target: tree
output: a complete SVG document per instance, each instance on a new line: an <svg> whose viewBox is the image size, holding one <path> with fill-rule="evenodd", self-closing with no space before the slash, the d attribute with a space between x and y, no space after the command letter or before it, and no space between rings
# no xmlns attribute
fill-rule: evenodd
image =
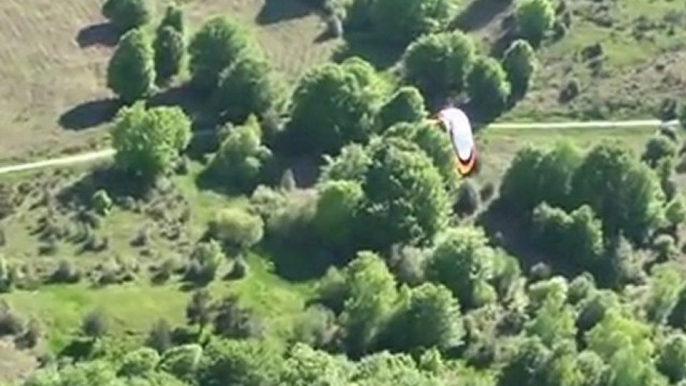
<svg viewBox="0 0 686 386"><path fill-rule="evenodd" d="M384 138L372 145L370 151L372 161L366 173L363 190L367 198L362 216L361 238L367 240L374 250L386 249L397 243L403 243L407 245L421 245L427 242L441 229L447 224L448 202L439 172L432 163L430 158L414 144L400 138Z"/></svg>
<svg viewBox="0 0 686 386"><path fill-rule="evenodd" d="M281 104L281 91L271 67L267 60L259 55L246 55L239 58L229 67L220 73L218 88L213 96L213 103L217 111L226 119L233 122L244 122L252 113L261 118L272 112L279 113Z"/></svg>
<svg viewBox="0 0 686 386"><path fill-rule="evenodd" d="M252 337L259 337L261 333L261 326L256 318L251 311L243 308L239 305L238 298L233 294L222 299L216 306L216 314L213 321L214 328L214 332L220 336L231 339L246 339Z"/></svg>
<svg viewBox="0 0 686 386"><path fill-rule="evenodd" d="M220 210L210 225L210 233L219 240L223 242L229 247L236 248L240 251L246 251L254 246L261 241L264 233L264 224L261 218L241 209L231 208Z"/></svg>
<svg viewBox="0 0 686 386"><path fill-rule="evenodd" d="M159 353L163 353L172 346L171 337L171 329L169 324L166 319L161 318L152 326L148 334L146 341L146 345L154 349Z"/></svg>
<svg viewBox="0 0 686 386"><path fill-rule="evenodd" d="M185 275L185 279L205 284L213 280L219 267L225 258L221 245L215 239L198 243L192 251L187 267Z"/></svg>
<svg viewBox="0 0 686 386"><path fill-rule="evenodd" d="M154 9L150 0L108 0L103 4L102 11L103 16L110 20L122 33L134 28L140 27L146 24L152 19Z"/></svg>
<svg viewBox="0 0 686 386"><path fill-rule="evenodd" d="M395 280L382 259L377 255L368 251L358 252L357 257L346 268L346 279L347 295L340 318L341 324L345 329L345 345L348 353L353 357L358 357L367 352L375 342L379 329L388 319L392 314L393 308L397 295Z"/></svg>
<svg viewBox="0 0 686 386"><path fill-rule="evenodd" d="M404 86L399 89L381 108L377 117L379 130L382 132L397 123L403 122L412 123L420 122L426 117L427 113L423 96L417 88L410 86Z"/></svg>
<svg viewBox="0 0 686 386"><path fill-rule="evenodd" d="M515 353L505 366L499 376L497 386L538 386L546 384L544 378L544 371L551 355L550 351L544 346L538 337L525 338L518 346Z"/></svg>
<svg viewBox="0 0 686 386"><path fill-rule="evenodd" d="M547 31L552 27L555 20L555 11L552 4L549 0L524 0L517 6L516 15L517 25L520 35L536 46L544 37Z"/></svg>
<svg viewBox="0 0 686 386"><path fill-rule="evenodd" d="M448 0L377 0L371 4L371 20L377 33L382 39L403 45L408 43L421 35L438 31L444 28L455 17L457 10L455 2Z"/></svg>
<svg viewBox="0 0 686 386"><path fill-rule="evenodd" d="M194 85L202 91L212 91L217 87L220 75L223 70L229 67L245 54L250 54L246 51L255 49L254 43L246 30L233 19L226 16L219 16L211 19L204 24L194 36L190 42L188 51L190 56L189 67Z"/></svg>
<svg viewBox="0 0 686 386"><path fill-rule="evenodd" d="M526 93L529 87L532 78L537 68L537 63L534 50L526 40L519 39L514 41L504 53L503 62L503 67L507 75L508 80L512 86L512 94L518 97L523 97Z"/></svg>
<svg viewBox="0 0 686 386"><path fill-rule="evenodd" d="M426 271L427 279L443 284L452 291L464 309L472 309L494 300L495 291L488 282L494 277L494 251L487 245L488 239L481 228L461 227L447 230L440 235L426 265Z"/></svg>
<svg viewBox="0 0 686 386"><path fill-rule="evenodd" d="M444 131L435 124L431 122L401 123L401 122L389 128L384 134L385 137L396 137L415 144L430 158L433 164L439 172L443 180L443 185L448 192L453 192L457 186L459 177L456 172L455 163L455 155L453 146L449 138L445 135Z"/></svg>
<svg viewBox="0 0 686 386"><path fill-rule="evenodd" d="M111 131L113 148L116 150L115 163L124 170L147 178L156 176L171 170L181 151L185 149L191 138L190 121L179 107L157 107L146 110L144 102L138 102L132 106L124 108L118 112Z"/></svg>
<svg viewBox="0 0 686 386"><path fill-rule="evenodd" d="M81 328L83 333L87 336L93 339L98 339L105 335L108 329L109 325L107 317L101 309L96 309L87 314L83 319Z"/></svg>
<svg viewBox="0 0 686 386"><path fill-rule="evenodd" d="M160 359L158 352L150 348L144 347L131 352L127 353L122 360L122 363L119 368L118 375L130 377L145 376L154 370Z"/></svg>
<svg viewBox="0 0 686 386"><path fill-rule="evenodd" d="M657 361L657 368L665 375L669 378L672 383L677 383L686 377L686 336L681 333L674 333L669 337L659 350L659 355Z"/></svg>
<svg viewBox="0 0 686 386"><path fill-rule="evenodd" d="M353 181L328 181L318 186L318 197L316 214L314 219L315 227L321 240L332 250L345 250L354 248L354 230L363 204L364 196L361 185Z"/></svg>
<svg viewBox="0 0 686 386"><path fill-rule="evenodd" d="M464 333L464 329L461 318L459 302L455 299L449 289L440 284L424 283L410 291L409 297L400 306L390 325L389 333L393 347L403 351L410 351L416 349L425 349L436 347L443 350L458 346Z"/></svg>
<svg viewBox="0 0 686 386"><path fill-rule="evenodd" d="M252 189L259 181L260 174L266 162L272 157L271 150L262 144L261 129L256 117L251 115L248 120L242 125L234 128L222 143L219 150L212 159L209 167L210 172L214 174L216 178L230 188L239 191L247 191Z"/></svg>
<svg viewBox="0 0 686 386"><path fill-rule="evenodd" d="M311 154L337 154L341 147L350 142L365 142L371 131L377 106L381 101L361 81L359 74L355 74L350 68L343 65L328 63L309 70L299 81L292 99L291 118L287 125L287 131L294 150Z"/></svg>
<svg viewBox="0 0 686 386"><path fill-rule="evenodd" d="M665 212L665 217L669 224L673 229L675 234L679 226L686 221L686 201L682 194L677 194L667 205Z"/></svg>
<svg viewBox="0 0 686 386"><path fill-rule="evenodd" d="M324 158L326 163L322 168L320 177L318 183L337 180L342 180L353 181L363 183L365 176L372 161L367 149L359 144L352 143L343 147L340 152L336 157L326 156Z"/></svg>
<svg viewBox="0 0 686 386"><path fill-rule="evenodd" d="M418 88L427 95L459 94L464 89L466 76L470 71L476 60L476 47L472 39L464 33L459 31L425 35L419 38L408 47L402 59L405 79Z"/></svg>
<svg viewBox="0 0 686 386"><path fill-rule="evenodd" d="M184 36L186 31L185 21L184 16L183 9L176 4L169 4L165 9L164 15L158 27L158 31L167 27L171 27L182 36Z"/></svg>
<svg viewBox="0 0 686 386"><path fill-rule="evenodd" d="M615 143L603 143L592 148L575 172L571 182L571 192L577 204L588 204L603 222L603 233L608 237L616 237L621 231L629 240L639 243L646 239L661 222L665 198L654 171L636 159L631 152Z"/></svg>
<svg viewBox="0 0 686 386"><path fill-rule="evenodd" d="M206 348L198 369L198 384L202 386L241 385L274 385L279 373L283 366L283 361L280 350L266 341L251 339L245 340L214 340Z"/></svg>
<svg viewBox="0 0 686 386"><path fill-rule="evenodd" d="M157 84L166 84L181 71L185 58L186 50L184 36L171 26L165 26L164 28L158 29L154 43L153 42L156 79Z"/></svg>
<svg viewBox="0 0 686 386"><path fill-rule="evenodd" d="M604 252L602 224L593 211L588 205L583 205L570 213L558 208L554 208L543 202L533 210L533 228L534 238L545 251L580 268L594 270L601 268L599 264Z"/></svg>
<svg viewBox="0 0 686 386"><path fill-rule="evenodd" d="M568 304L553 297L549 297L544 300L543 304L536 312L535 316L527 325L527 332L532 335L537 335L546 346L553 347L554 343L573 338L576 332L575 325L574 311Z"/></svg>
<svg viewBox="0 0 686 386"><path fill-rule="evenodd" d="M345 357L333 356L323 351L316 350L302 343L297 343L289 351L282 370L279 375L279 384L295 386L328 385L344 385L348 384L355 368L354 364L349 361Z"/></svg>
<svg viewBox="0 0 686 386"><path fill-rule="evenodd" d="M195 292L194 292L186 308L186 317L190 325L198 324L201 333L205 326L210 322L212 309L211 306L211 294L205 289L201 289Z"/></svg>
<svg viewBox="0 0 686 386"><path fill-rule="evenodd" d="M130 103L150 95L155 77L155 55L149 35L141 29L133 29L125 34L121 39L109 63L107 70L107 86L125 102Z"/></svg>
<svg viewBox="0 0 686 386"><path fill-rule="evenodd" d="M498 115L506 108L508 99L511 92L511 87L506 74L501 65L497 60L489 57L480 57L475 60L473 67L467 76L467 91L470 98L470 102L478 112L482 115L484 119L491 119Z"/></svg>
<svg viewBox="0 0 686 386"><path fill-rule="evenodd" d="M158 366L159 369L174 376L179 379L188 381L194 379L203 358L203 348L197 344L186 344L174 347L165 352L160 359Z"/></svg>

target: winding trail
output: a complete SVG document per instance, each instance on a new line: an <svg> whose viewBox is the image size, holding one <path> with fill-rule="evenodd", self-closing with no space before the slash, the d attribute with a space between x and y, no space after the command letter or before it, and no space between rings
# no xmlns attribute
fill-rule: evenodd
<svg viewBox="0 0 686 386"><path fill-rule="evenodd" d="M503 129L507 130L526 129L573 129L596 128L606 128L659 127L662 125L674 126L678 125L678 121L673 121L665 122L654 119L652 120L601 121L576 122L526 123L496 123L486 126L490 129ZM62 157L39 161L5 166L0 166L0 175L51 167L77 164L90 162L111 157L114 155L115 151L111 148L95 151L70 156ZM194 135L206 135L210 132L199 132Z"/></svg>

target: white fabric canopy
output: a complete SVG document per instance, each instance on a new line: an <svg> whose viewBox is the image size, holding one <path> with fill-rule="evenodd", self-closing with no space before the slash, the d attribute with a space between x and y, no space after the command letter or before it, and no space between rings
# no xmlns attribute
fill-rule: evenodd
<svg viewBox="0 0 686 386"><path fill-rule="evenodd" d="M474 149L474 143L471 125L468 118L464 112L458 108L450 107L439 112L438 117L443 123L451 139L454 148L459 158L464 161L468 160Z"/></svg>

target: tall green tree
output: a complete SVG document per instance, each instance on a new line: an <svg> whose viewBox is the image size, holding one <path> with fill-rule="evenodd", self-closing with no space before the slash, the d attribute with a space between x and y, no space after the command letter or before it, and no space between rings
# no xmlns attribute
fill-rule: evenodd
<svg viewBox="0 0 686 386"><path fill-rule="evenodd" d="M410 123L414 123L419 122L424 119L427 115L424 98L417 88L410 86L404 86L399 89L391 98L384 103L379 112L377 119L378 129L382 132L397 123L405 122Z"/></svg>
<svg viewBox="0 0 686 386"><path fill-rule="evenodd" d="M150 95L155 77L155 55L149 35L141 29L135 29L126 33L121 39L109 63L107 70L107 86L125 102L130 103Z"/></svg>
<svg viewBox="0 0 686 386"><path fill-rule="evenodd" d="M511 85L503 68L498 60L488 57L480 57L475 60L473 67L467 76L467 91L469 95L470 102L483 118L487 120L492 119L504 111L511 93Z"/></svg>
<svg viewBox="0 0 686 386"><path fill-rule="evenodd" d="M118 113L111 131L112 141L113 146L116 151L115 159L116 165L126 171L148 178L154 177L171 170L181 151L185 149L190 141L191 134L190 127L190 121L179 107L159 107L146 109L143 102L137 102L133 106L124 108Z"/></svg>
<svg viewBox="0 0 686 386"><path fill-rule="evenodd" d="M512 86L512 94L518 97L522 97L526 94L538 65L534 50L526 40L520 39L513 41L504 54L503 61L503 67L507 75L508 80Z"/></svg>
<svg viewBox="0 0 686 386"><path fill-rule="evenodd" d="M371 3L371 20L378 34L382 39L399 44L406 44L423 34L439 31L447 26L450 21L456 16L457 6L453 0L377 0Z"/></svg>
<svg viewBox="0 0 686 386"><path fill-rule="evenodd" d="M571 186L572 195L578 204L588 204L603 222L603 230L606 236L615 237L621 232L633 242L643 242L662 221L665 197L656 175L647 165L643 164L629 151L615 143L602 143L591 150L574 173Z"/></svg>
<svg viewBox="0 0 686 386"><path fill-rule="evenodd" d="M374 89L366 85L367 81L360 73L342 65L329 63L311 69L300 79L292 98L291 118L287 125L288 134L294 150L312 154L336 154L347 142L365 142L371 133L377 108L381 103Z"/></svg>
<svg viewBox="0 0 686 386"><path fill-rule="evenodd" d="M362 216L361 239L365 240L376 250L384 250L397 243L405 243L409 245L421 245L430 241L435 234L446 226L449 209L446 191L443 187L441 175L428 156L417 146L403 139L394 137L381 139L370 146L371 163L366 173L363 185L363 189L367 198Z"/></svg>
<svg viewBox="0 0 686 386"><path fill-rule="evenodd" d="M248 51L256 49L254 42L246 29L235 20L227 16L218 16L207 21L196 33L191 40L188 50L190 56L189 65L193 84L202 91L213 92L218 85L221 72L232 65Z"/></svg>
<svg viewBox="0 0 686 386"><path fill-rule="evenodd" d="M465 87L466 78L475 62L476 58L476 46L472 39L460 31L424 35L419 38L408 47L403 57L403 66L404 76L407 81L417 87L427 95L459 94Z"/></svg>
<svg viewBox="0 0 686 386"><path fill-rule="evenodd" d="M448 230L441 234L426 264L426 273L427 279L444 285L451 290L465 309L472 309L495 300L496 292L488 282L494 277L495 254L493 250L487 245L488 241L482 229L469 227L461 227Z"/></svg>
<svg viewBox="0 0 686 386"><path fill-rule="evenodd" d="M103 5L101 10L103 15L108 19L122 32L126 32L134 28L142 27L152 19L154 12L153 3L148 0L107 0Z"/></svg>
<svg viewBox="0 0 686 386"><path fill-rule="evenodd" d="M551 29L555 20L555 11L552 3L548 0L524 0L517 6L516 15L517 25L520 35L536 46L544 37L547 31Z"/></svg>
<svg viewBox="0 0 686 386"><path fill-rule="evenodd" d="M254 114L261 119L271 112L280 113L282 91L275 74L267 60L258 54L250 55L246 54L237 60L220 74L218 87L213 97L213 103L216 109L224 119L234 122L243 122L249 115Z"/></svg>
<svg viewBox="0 0 686 386"><path fill-rule="evenodd" d="M165 8L165 12L161 22L159 26L158 25L158 30L163 29L166 27L170 27L183 36L185 36L186 30L185 19L183 9L179 5L174 3L175 4L170 4Z"/></svg>
<svg viewBox="0 0 686 386"><path fill-rule="evenodd" d="M158 30L153 44L156 81L159 84L166 84L175 76L180 72L184 64L186 52L186 44L183 35L171 26L167 26Z"/></svg>

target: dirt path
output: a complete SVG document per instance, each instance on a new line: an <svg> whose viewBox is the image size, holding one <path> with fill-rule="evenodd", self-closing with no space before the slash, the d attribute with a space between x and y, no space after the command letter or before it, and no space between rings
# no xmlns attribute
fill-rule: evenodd
<svg viewBox="0 0 686 386"><path fill-rule="evenodd" d="M651 120L603 121L573 122L533 123L497 123L489 125L486 129L493 130L539 129L562 129L607 128L653 127L658 127L664 123L661 120ZM27 163L4 166L0 166L0 175L43 168L76 164L90 162L96 160L112 157L114 154L114 150L110 148L97 151L89 152L81 154ZM672 126L678 125L677 121L666 122L667 125ZM198 133L195 135L204 135L209 133Z"/></svg>

